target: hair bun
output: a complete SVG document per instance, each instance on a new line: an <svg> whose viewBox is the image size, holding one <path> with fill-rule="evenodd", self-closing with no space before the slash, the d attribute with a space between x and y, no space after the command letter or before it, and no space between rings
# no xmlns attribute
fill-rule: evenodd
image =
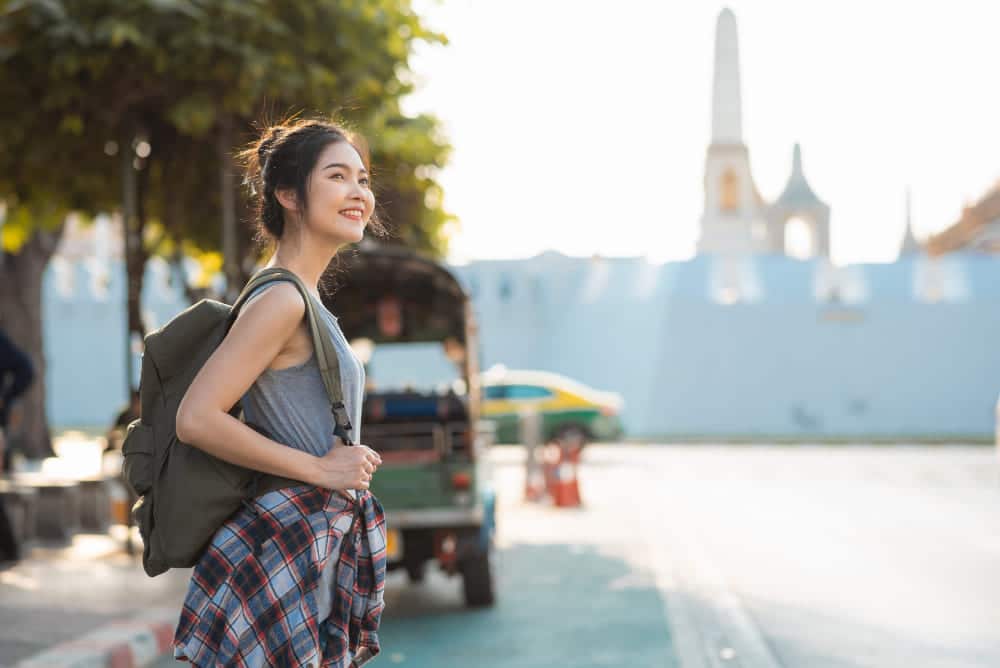
<svg viewBox="0 0 1000 668"><path fill-rule="evenodd" d="M284 133L284 128L276 126L269 129L259 143L257 150L258 160L262 170L272 150L274 144Z"/></svg>

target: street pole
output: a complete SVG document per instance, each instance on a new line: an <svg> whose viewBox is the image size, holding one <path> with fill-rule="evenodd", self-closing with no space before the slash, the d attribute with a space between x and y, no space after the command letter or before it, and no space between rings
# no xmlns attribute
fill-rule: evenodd
<svg viewBox="0 0 1000 668"><path fill-rule="evenodd" d="M525 405L518 413L518 421L519 439L525 448L525 501L540 501L547 491L544 474L539 459L542 441L542 423L541 416L535 407Z"/></svg>
<svg viewBox="0 0 1000 668"><path fill-rule="evenodd" d="M123 138L119 150L121 158L122 180L122 209L123 243L125 267L125 300L126 304L125 319L125 349L126 399L130 400L132 389L132 354L131 347L132 331L130 317L129 299L133 265L136 259L135 254L137 247L134 228L136 215L136 177L134 163L133 136L128 131Z"/></svg>
<svg viewBox="0 0 1000 668"><path fill-rule="evenodd" d="M228 116L223 116L217 140L217 147L220 170L223 264L223 268L226 279L226 301L231 303L236 299L239 282L239 272L237 252L234 166L231 153L233 128L232 119Z"/></svg>
<svg viewBox="0 0 1000 668"><path fill-rule="evenodd" d="M133 265L137 259L138 244L142 241L136 239L135 221L137 212L136 171L134 166L135 154L131 132L127 132L121 142L119 149L121 157L122 181L122 209L123 243L125 266L125 347L126 401L130 403L132 394L132 337L130 297ZM132 515L130 507L126 511L126 534L125 545L126 553L131 556L135 554L135 547L132 540Z"/></svg>

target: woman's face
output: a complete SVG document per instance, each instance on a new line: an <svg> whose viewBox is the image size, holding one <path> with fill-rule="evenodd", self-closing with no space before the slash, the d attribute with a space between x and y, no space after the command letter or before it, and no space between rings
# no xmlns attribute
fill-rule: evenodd
<svg viewBox="0 0 1000 668"><path fill-rule="evenodd" d="M322 151L310 176L308 187L308 224L311 229L325 236L332 237L336 243L356 243L362 239L364 230L374 210L374 196L370 187L370 177L357 150L347 141L339 141L330 144Z"/></svg>

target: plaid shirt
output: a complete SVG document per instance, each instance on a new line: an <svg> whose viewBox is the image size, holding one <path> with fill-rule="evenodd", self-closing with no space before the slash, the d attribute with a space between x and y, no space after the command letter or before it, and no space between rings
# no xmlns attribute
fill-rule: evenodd
<svg viewBox="0 0 1000 668"><path fill-rule="evenodd" d="M310 486L299 486L267 493L241 509L218 531L194 570L174 640L176 658L187 660L198 666L235 666L241 668L311 666L334 668L361 666L380 651L377 630L381 619L386 568L386 535L384 513L380 504L368 491L359 491L356 503L337 492ZM329 558L339 558L330 616L325 620L318 619L316 591L324 568Z"/></svg>

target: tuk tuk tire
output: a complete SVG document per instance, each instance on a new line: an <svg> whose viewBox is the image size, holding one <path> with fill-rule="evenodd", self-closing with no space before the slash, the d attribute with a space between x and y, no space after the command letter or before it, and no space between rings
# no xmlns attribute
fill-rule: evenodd
<svg viewBox="0 0 1000 668"><path fill-rule="evenodd" d="M491 565L490 554L488 550L481 550L470 555L461 563L461 570L463 581L463 591L466 607L484 607L491 606L495 603L494 582Z"/></svg>
<svg viewBox="0 0 1000 668"><path fill-rule="evenodd" d="M592 439L586 428L576 424L567 424L558 428L555 434L555 439L560 441L564 440L575 441L581 450Z"/></svg>
<svg viewBox="0 0 1000 668"><path fill-rule="evenodd" d="M405 564L405 568L408 578L411 583L418 584L423 582L426 575L427 565L427 561L421 561L419 562L410 562Z"/></svg>

